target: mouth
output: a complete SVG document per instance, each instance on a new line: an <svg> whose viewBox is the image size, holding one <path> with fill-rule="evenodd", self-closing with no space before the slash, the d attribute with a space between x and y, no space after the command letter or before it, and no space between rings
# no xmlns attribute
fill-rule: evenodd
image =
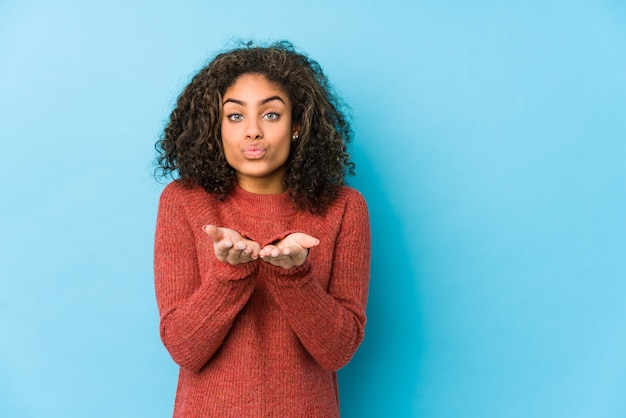
<svg viewBox="0 0 626 418"><path fill-rule="evenodd" d="M263 157L266 151L265 149L257 145L252 145L245 147L242 151L244 156L249 159L259 159Z"/></svg>

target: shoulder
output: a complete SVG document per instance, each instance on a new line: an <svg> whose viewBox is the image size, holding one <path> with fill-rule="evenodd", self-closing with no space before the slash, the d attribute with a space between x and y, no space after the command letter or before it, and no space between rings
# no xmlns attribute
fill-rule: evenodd
<svg viewBox="0 0 626 418"><path fill-rule="evenodd" d="M159 203L159 207L163 209L170 208L174 209L193 208L199 206L205 206L214 199L209 199L210 195L201 187L188 185L179 180L175 180L165 186L161 193Z"/></svg>
<svg viewBox="0 0 626 418"><path fill-rule="evenodd" d="M357 190L348 186L341 186L338 191L337 197L329 209L324 216L327 222L338 225L344 234L352 235L361 237L364 239L369 235L370 218L367 204L363 195Z"/></svg>
<svg viewBox="0 0 626 418"><path fill-rule="evenodd" d="M349 186L341 186L338 191L336 201L345 205L362 207L367 209L367 204L365 199L363 195L357 190Z"/></svg>
<svg viewBox="0 0 626 418"><path fill-rule="evenodd" d="M199 195L207 195L206 191L199 186L190 186L185 184L179 180L174 180L165 186L161 193L160 200L162 201L166 200L183 201L191 197Z"/></svg>
<svg viewBox="0 0 626 418"><path fill-rule="evenodd" d="M327 214L334 213L338 216L342 217L353 215L362 218L368 216L368 209L366 201L363 195L357 190L348 186L341 186L338 190L336 198L325 213Z"/></svg>

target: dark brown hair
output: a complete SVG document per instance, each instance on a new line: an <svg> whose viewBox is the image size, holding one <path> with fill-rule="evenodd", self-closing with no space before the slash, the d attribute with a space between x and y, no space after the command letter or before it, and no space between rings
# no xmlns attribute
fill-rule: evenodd
<svg viewBox="0 0 626 418"><path fill-rule="evenodd" d="M345 106L335 93L319 64L304 54L296 51L291 43L284 41L266 46L256 46L250 43L217 55L209 64L198 72L180 95L161 138L156 144L157 156L157 174L174 177L176 172L181 181L189 185L198 185L223 200L236 182L235 170L227 164L223 151L221 137L222 95L243 74L260 74L283 89L292 102L292 122L299 125L299 139L293 143L288 159L284 182L296 206L314 211L324 210L334 199L347 174L354 175L354 163L350 161L346 145L351 141L353 132L345 112Z"/></svg>

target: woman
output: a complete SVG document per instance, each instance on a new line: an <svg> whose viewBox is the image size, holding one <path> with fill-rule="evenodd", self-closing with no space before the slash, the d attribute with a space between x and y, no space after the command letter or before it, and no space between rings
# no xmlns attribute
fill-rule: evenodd
<svg viewBox="0 0 626 418"><path fill-rule="evenodd" d="M176 173L179 178L166 186L160 199L155 240L155 282L162 341L180 370L174 410L175 417L225 416L242 417L339 417L339 406L336 371L350 360L363 338L369 275L370 239L367 205L359 192L344 185L345 175L354 173L346 148L353 132L320 66L285 42L262 47L249 45L219 54L192 79L179 98L161 140L157 144L159 166L164 174Z"/></svg>

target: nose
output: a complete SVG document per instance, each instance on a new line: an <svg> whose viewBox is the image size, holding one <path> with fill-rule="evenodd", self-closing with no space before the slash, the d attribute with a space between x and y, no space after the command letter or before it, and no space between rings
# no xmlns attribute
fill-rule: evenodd
<svg viewBox="0 0 626 418"><path fill-rule="evenodd" d="M253 140L255 139L259 139L263 137L263 133L261 127L261 125L257 121L253 119L254 120L249 120L247 125L246 128L246 138L249 139Z"/></svg>

